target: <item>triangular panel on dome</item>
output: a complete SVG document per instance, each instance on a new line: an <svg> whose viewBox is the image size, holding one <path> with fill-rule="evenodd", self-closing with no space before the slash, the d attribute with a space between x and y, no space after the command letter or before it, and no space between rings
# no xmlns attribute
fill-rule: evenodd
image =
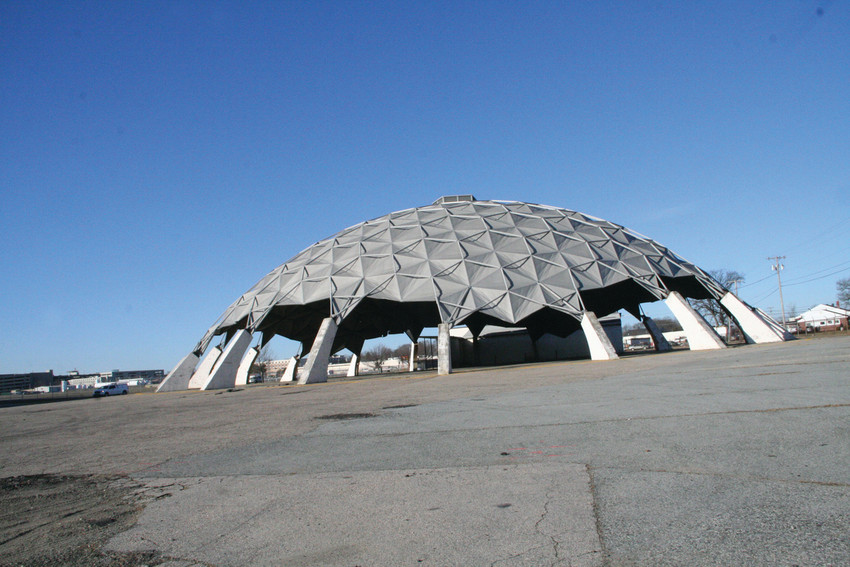
<svg viewBox="0 0 850 567"><path fill-rule="evenodd" d="M396 257L398 265L395 273L413 276L430 277L432 273L432 268L430 262L426 259L411 257L404 258Z"/></svg>
<svg viewBox="0 0 850 567"><path fill-rule="evenodd" d="M508 288L508 283L503 272L499 269L493 269L476 273L475 280L470 282L471 285L477 289L486 290L491 290L506 291Z"/></svg>
<svg viewBox="0 0 850 567"><path fill-rule="evenodd" d="M464 270L460 269L462 262L454 260L446 260L442 261L431 261L432 276L436 279L442 278L443 279L457 280L462 281L466 284L466 274Z"/></svg>
<svg viewBox="0 0 850 567"><path fill-rule="evenodd" d="M361 241L383 241L388 239L390 225L386 219L376 219L378 220L368 222L363 225Z"/></svg>
<svg viewBox="0 0 850 567"><path fill-rule="evenodd" d="M512 253L528 255L530 250L524 238L516 234L507 233L493 230L490 234L494 249L499 252Z"/></svg>
<svg viewBox="0 0 850 567"><path fill-rule="evenodd" d="M411 243L420 241L423 236L421 228L418 224L414 226L394 226L389 229L389 238L393 243L396 248L403 248Z"/></svg>
<svg viewBox="0 0 850 567"><path fill-rule="evenodd" d="M363 274L367 276L371 274L379 274L383 275L395 273L395 263L392 256L388 254L376 256L366 255L362 256L360 260L363 268Z"/></svg>
<svg viewBox="0 0 850 567"><path fill-rule="evenodd" d="M444 260L449 259L458 260L462 257L458 243L454 239L444 240L435 240L427 238L423 241L425 246L428 259L436 260Z"/></svg>
<svg viewBox="0 0 850 567"><path fill-rule="evenodd" d="M616 262L600 261L596 264L603 282L603 286L608 286L629 279L628 274L618 268Z"/></svg>
<svg viewBox="0 0 850 567"><path fill-rule="evenodd" d="M361 243L361 255L391 255L393 252L393 248L392 243L388 240L383 240L381 241L365 241Z"/></svg>
<svg viewBox="0 0 850 567"><path fill-rule="evenodd" d="M589 262L578 266L574 266L572 272L573 277L580 290L600 288L604 285L602 277L599 271L597 262Z"/></svg>
<svg viewBox="0 0 850 567"><path fill-rule="evenodd" d="M329 277L332 275L333 263L329 262L314 262L305 266L304 270L306 274L306 279L315 279L325 277Z"/></svg>
<svg viewBox="0 0 850 567"><path fill-rule="evenodd" d="M331 295L330 278L326 278L305 280L302 284L303 303L311 303L316 301L327 300Z"/></svg>
<svg viewBox="0 0 850 567"><path fill-rule="evenodd" d="M451 215L449 218L453 229L457 233L458 237L471 232L477 232L486 228L484 223L481 218L477 216L459 215Z"/></svg>
<svg viewBox="0 0 850 567"><path fill-rule="evenodd" d="M347 276L354 276L362 278L363 274L363 269L360 256L357 256L352 258L342 265L335 269L331 275L332 277Z"/></svg>
<svg viewBox="0 0 850 567"><path fill-rule="evenodd" d="M394 278L393 283L397 289L397 294L400 298L399 301L408 302L417 302L434 301L435 297L434 286L430 277L416 277L400 274Z"/></svg>

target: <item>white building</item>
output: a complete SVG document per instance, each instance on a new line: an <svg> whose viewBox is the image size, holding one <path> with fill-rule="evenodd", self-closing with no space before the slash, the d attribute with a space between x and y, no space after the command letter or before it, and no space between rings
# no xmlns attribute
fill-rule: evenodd
<svg viewBox="0 0 850 567"><path fill-rule="evenodd" d="M810 332L844 330L848 328L848 318L850 318L850 310L846 309L840 307L837 301L836 305L820 304L815 306L798 316L790 320L796 324L798 332Z"/></svg>

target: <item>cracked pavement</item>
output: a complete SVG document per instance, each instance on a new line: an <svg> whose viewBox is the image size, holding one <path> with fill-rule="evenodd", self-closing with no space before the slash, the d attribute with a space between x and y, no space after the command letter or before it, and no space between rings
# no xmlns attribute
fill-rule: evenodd
<svg viewBox="0 0 850 567"><path fill-rule="evenodd" d="M319 385L254 387L222 394L200 392L127 396L97 404L87 400L0 410L3 435L0 471L4 477L31 474L121 474L128 482L127 496L145 506L132 526L107 540L105 552L143 558L146 565L564 565L587 566L654 565L842 565L850 562L850 338L841 337L727 349L721 352L679 352L629 357L613 362L566 362L460 372L446 377L421 374L337 381Z"/></svg>

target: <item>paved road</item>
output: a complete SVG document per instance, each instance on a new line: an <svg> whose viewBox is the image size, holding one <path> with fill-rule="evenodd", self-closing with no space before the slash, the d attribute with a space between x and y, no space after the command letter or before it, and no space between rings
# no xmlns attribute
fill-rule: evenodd
<svg viewBox="0 0 850 567"><path fill-rule="evenodd" d="M0 475L123 473L162 497L149 501L134 527L109 540L108 549L122 552L154 551L170 565L848 565L850 559L850 339L845 337L729 349L722 352L684 352L636 356L612 362L573 362L457 373L447 378L420 374L296 387L261 387L222 393L200 392L128 396L112 400L86 400L0 411L3 435Z"/></svg>

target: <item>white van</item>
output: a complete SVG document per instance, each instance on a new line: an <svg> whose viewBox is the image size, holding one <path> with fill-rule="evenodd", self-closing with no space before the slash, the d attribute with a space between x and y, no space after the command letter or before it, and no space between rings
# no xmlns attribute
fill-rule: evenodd
<svg viewBox="0 0 850 567"><path fill-rule="evenodd" d="M111 395L128 394L129 390L127 384L121 383L108 383L94 390L93 397L109 396Z"/></svg>

